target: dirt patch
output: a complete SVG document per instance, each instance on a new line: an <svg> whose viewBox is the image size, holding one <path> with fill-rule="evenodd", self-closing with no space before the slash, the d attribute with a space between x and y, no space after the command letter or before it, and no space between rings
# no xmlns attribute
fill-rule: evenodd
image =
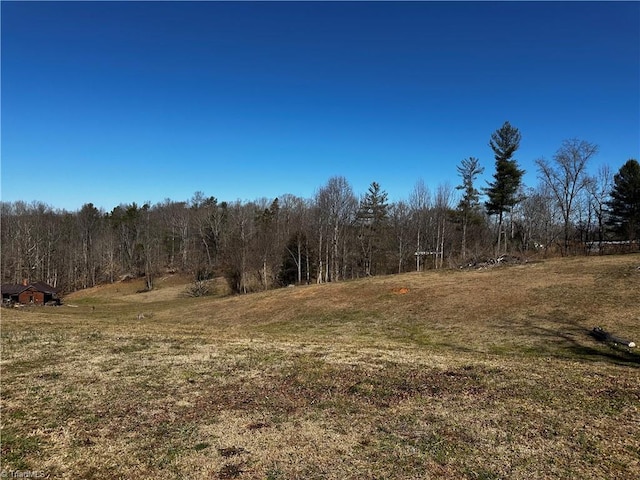
<svg viewBox="0 0 640 480"><path fill-rule="evenodd" d="M398 288L392 289L392 292L395 294L400 295L404 295L409 293L410 291L410 289L406 287L402 287Z"/></svg>

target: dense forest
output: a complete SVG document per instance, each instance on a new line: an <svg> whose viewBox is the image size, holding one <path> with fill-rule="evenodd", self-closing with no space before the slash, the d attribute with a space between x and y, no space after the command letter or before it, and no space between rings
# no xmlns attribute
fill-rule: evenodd
<svg viewBox="0 0 640 480"><path fill-rule="evenodd" d="M89 202L76 212L55 209L45 203L5 202L1 203L2 283L17 283L24 279L46 282L67 292L133 276L145 277L148 290L153 288L155 278L171 271L192 274L194 283L223 275L234 292L242 293L298 283L331 282L366 276L473 264L503 254L582 254L595 252L599 242L619 240L636 249L640 231L640 163L631 159L614 175L603 166L594 177L587 174L587 165L598 147L577 139L565 141L551 161L537 160L540 185L526 188L521 182L522 172L513 158L521 134L507 123L492 135L490 144L496 154L496 170L487 187L479 189L476 180L483 170L475 157L463 159L458 167L459 185L440 184L433 192L418 180L407 200L390 203L381 183L372 182L367 192L358 197L345 177L335 176L319 187L312 199L289 195L246 202L224 202L198 191L187 201L166 200L156 204L120 204L107 213Z"/></svg>

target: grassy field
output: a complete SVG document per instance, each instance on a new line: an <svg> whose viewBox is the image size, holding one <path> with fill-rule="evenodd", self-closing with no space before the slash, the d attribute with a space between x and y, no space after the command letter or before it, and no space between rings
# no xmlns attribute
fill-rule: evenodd
<svg viewBox="0 0 640 480"><path fill-rule="evenodd" d="M2 310L2 471L31 471L54 478L95 479L217 479L547 479L637 479L640 472L640 356L636 349L616 348L597 342L587 334L595 325L640 343L640 254L551 260L483 270L441 271L372 278L338 284L304 286L242 296L186 298L179 277L162 278L154 292L136 293L143 285L134 281L79 292L66 298L64 306Z"/></svg>

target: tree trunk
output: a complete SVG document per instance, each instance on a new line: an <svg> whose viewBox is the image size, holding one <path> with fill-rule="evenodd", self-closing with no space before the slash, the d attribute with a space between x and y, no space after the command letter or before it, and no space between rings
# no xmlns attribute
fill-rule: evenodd
<svg viewBox="0 0 640 480"><path fill-rule="evenodd" d="M262 272L264 289L266 290L268 289L267 274L267 261L266 257L267 256L263 257L263 267Z"/></svg>
<svg viewBox="0 0 640 480"><path fill-rule="evenodd" d="M419 252L421 251L420 246L420 229L418 229L417 238L417 244L416 253L418 253L416 256L416 271L419 272L420 270L420 256Z"/></svg>
<svg viewBox="0 0 640 480"><path fill-rule="evenodd" d="M310 260L309 255L308 240L308 236L305 241L305 248L306 268L306 282L308 286L310 283Z"/></svg>
<svg viewBox="0 0 640 480"><path fill-rule="evenodd" d="M297 278L298 284L302 284L302 254L301 256L302 248L302 244L300 235L298 233L297 244Z"/></svg>
<svg viewBox="0 0 640 480"><path fill-rule="evenodd" d="M323 283L323 273L324 275L323 266L323 237L321 229L319 233L318 256L318 270L317 283L319 284Z"/></svg>
<svg viewBox="0 0 640 480"><path fill-rule="evenodd" d="M339 265L338 258L339 247L338 243L339 237L339 226L337 222L334 227L333 237L332 242L333 247L332 270L332 276L331 281L339 281Z"/></svg>
<svg viewBox="0 0 640 480"><path fill-rule="evenodd" d="M325 242L325 274L324 281L327 282L332 281L332 279L330 273L330 250L329 241Z"/></svg>
<svg viewBox="0 0 640 480"><path fill-rule="evenodd" d="M462 233L462 243L461 247L462 253L462 258L464 262L466 259L466 247L467 225L468 221L466 216L465 214L463 218Z"/></svg>
<svg viewBox="0 0 640 480"><path fill-rule="evenodd" d="M443 217L442 222L442 231L441 235L440 252L440 268L443 268L444 254L445 233L446 222L446 218Z"/></svg>
<svg viewBox="0 0 640 480"><path fill-rule="evenodd" d="M502 232L503 216L503 212L500 212L499 215L498 228L497 249L495 257L496 256L497 257L500 255L501 251L501 240Z"/></svg>

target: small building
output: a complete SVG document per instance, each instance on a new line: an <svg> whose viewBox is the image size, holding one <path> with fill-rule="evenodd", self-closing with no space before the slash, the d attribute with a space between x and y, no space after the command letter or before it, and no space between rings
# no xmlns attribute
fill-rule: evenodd
<svg viewBox="0 0 640 480"><path fill-rule="evenodd" d="M25 279L22 284L3 284L1 287L2 299L3 303L30 305L43 305L53 303L58 305L61 303L59 298L57 289L43 282L28 283Z"/></svg>

